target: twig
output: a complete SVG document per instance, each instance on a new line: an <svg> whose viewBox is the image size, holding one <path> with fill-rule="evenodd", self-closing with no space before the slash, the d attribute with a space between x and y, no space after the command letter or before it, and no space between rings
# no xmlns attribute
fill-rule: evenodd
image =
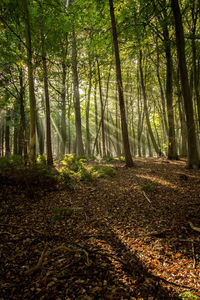
<svg viewBox="0 0 200 300"><path fill-rule="evenodd" d="M144 196L149 203L151 203L151 200L149 199L144 191L142 191Z"/></svg>

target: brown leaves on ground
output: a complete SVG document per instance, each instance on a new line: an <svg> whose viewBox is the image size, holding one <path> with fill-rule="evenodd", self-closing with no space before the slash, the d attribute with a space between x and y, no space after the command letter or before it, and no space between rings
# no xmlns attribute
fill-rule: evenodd
<svg viewBox="0 0 200 300"><path fill-rule="evenodd" d="M162 159L136 159L136 167L131 169L124 168L122 164L116 164L117 176L110 179L97 179L88 184L83 184L73 189L57 187L54 181L42 180L38 182L33 174L33 181L38 183L32 185L28 179L14 171L12 176L1 173L1 180L0 210L1 216L0 225L1 267L0 274L1 299L134 299L176 299L183 291L189 291L195 295L200 296L200 265L199 258L200 248L199 244L200 240L199 232L192 229L189 222L200 228L200 173L196 170L186 170L184 161L175 161L169 162ZM30 197L33 191L35 197ZM9 179L14 177L15 181Z"/></svg>

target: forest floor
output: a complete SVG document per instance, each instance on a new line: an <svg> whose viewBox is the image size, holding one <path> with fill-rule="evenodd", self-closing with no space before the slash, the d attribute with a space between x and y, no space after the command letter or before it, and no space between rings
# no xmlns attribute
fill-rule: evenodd
<svg viewBox="0 0 200 300"><path fill-rule="evenodd" d="M17 299L53 299L57 300L70 299L183 299L200 299L200 232L191 228L190 221L195 227L200 227L200 172L196 170L189 170L185 168L185 161L168 161L164 159L142 159L136 158L134 168L125 168L121 162L110 165L117 170L117 176L108 179L98 178L87 184L82 183L70 189L67 185L57 186L51 182L42 182L31 186L27 176L23 171L11 170L0 171L1 188L0 195L0 296L0 300Z"/></svg>

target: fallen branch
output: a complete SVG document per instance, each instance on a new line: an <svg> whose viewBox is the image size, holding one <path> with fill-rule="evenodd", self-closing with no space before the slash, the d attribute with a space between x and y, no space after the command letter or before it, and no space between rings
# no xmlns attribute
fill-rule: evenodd
<svg viewBox="0 0 200 300"><path fill-rule="evenodd" d="M198 232L200 232L200 228L199 227L195 227L192 223L192 222L189 221L188 224L189 222L190 227L194 230Z"/></svg>

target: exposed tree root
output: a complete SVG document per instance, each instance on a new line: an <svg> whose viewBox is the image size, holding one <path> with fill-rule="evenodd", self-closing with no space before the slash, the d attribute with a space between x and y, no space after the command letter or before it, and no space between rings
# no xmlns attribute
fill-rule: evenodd
<svg viewBox="0 0 200 300"><path fill-rule="evenodd" d="M36 272L41 269L43 262L43 260L47 250L47 245L46 243L39 259L37 264L31 268L26 271L25 274L26 275L30 275Z"/></svg>
<svg viewBox="0 0 200 300"><path fill-rule="evenodd" d="M200 232L200 228L199 227L195 227L192 223L192 222L189 221L188 224L189 222L190 227L194 230L198 232Z"/></svg>
<svg viewBox="0 0 200 300"><path fill-rule="evenodd" d="M64 245L61 245L57 247L47 251L47 245L46 243L39 259L37 264L31 268L26 271L25 274L26 275L30 275L36 272L41 269L43 262L45 256L47 256L52 253L57 251L62 250L70 252L75 252L79 251L84 253L86 257L87 265L90 265L89 257L88 256L88 252L86 250L82 249L73 249Z"/></svg>

